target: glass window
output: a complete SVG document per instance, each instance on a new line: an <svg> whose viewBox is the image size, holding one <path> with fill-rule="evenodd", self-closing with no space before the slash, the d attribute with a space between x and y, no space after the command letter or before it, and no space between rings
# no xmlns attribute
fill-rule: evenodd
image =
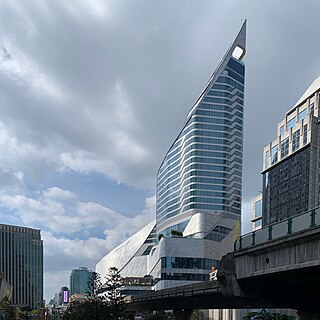
<svg viewBox="0 0 320 320"><path fill-rule="evenodd" d="M314 113L314 103L311 103L310 106L310 113L313 117Z"/></svg>
<svg viewBox="0 0 320 320"><path fill-rule="evenodd" d="M300 134L300 130L298 130L293 133L292 142L292 151L294 151L298 149L299 147Z"/></svg>
<svg viewBox="0 0 320 320"><path fill-rule="evenodd" d="M307 142L307 125L304 125L303 130L303 144L305 145Z"/></svg>
<svg viewBox="0 0 320 320"><path fill-rule="evenodd" d="M283 135L284 133L284 126L281 126L280 129L280 135Z"/></svg>
<svg viewBox="0 0 320 320"><path fill-rule="evenodd" d="M288 131L292 128L293 128L296 122L296 117L294 117L288 121L287 125L287 129Z"/></svg>
<svg viewBox="0 0 320 320"><path fill-rule="evenodd" d="M285 138L281 143L281 159L288 155L289 151L289 137Z"/></svg>
<svg viewBox="0 0 320 320"><path fill-rule="evenodd" d="M255 202L255 218L262 216L262 200L259 200Z"/></svg>
<svg viewBox="0 0 320 320"><path fill-rule="evenodd" d="M271 151L272 151L271 159L271 163L273 164L277 162L278 160L278 145L277 145L273 147Z"/></svg>
<svg viewBox="0 0 320 320"><path fill-rule="evenodd" d="M256 229L261 227L262 225L262 219L258 219L260 220L255 221L255 227Z"/></svg>
<svg viewBox="0 0 320 320"><path fill-rule="evenodd" d="M268 168L269 166L269 151L266 151L265 156L265 167Z"/></svg>
<svg viewBox="0 0 320 320"><path fill-rule="evenodd" d="M307 111L307 109L303 109L305 110L299 112L299 120L301 123L301 121L306 119Z"/></svg>

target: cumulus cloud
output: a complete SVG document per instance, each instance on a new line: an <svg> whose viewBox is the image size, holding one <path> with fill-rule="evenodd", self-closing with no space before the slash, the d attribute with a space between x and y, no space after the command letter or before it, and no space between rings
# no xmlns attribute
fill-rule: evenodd
<svg viewBox="0 0 320 320"><path fill-rule="evenodd" d="M74 193L68 190L64 190L60 188L56 187L52 187L48 189L43 191L43 194L44 198L55 199L73 199L77 197L78 196Z"/></svg>
<svg viewBox="0 0 320 320"><path fill-rule="evenodd" d="M37 199L23 195L0 195L0 205L2 209L2 219L6 218L5 211L9 217L15 216L20 225L35 227L42 226L42 238L44 242L45 266L46 292L46 298L53 294L52 287L56 291L60 288L56 286L68 285L67 279L72 269L84 265L94 269L96 264L102 257L153 219L155 215L155 196L146 198L145 207L140 213L132 217L128 217L122 214L95 202L79 202L75 193L56 187L52 187L40 193L36 193ZM100 236L91 231L96 228L100 228L104 231Z"/></svg>
<svg viewBox="0 0 320 320"><path fill-rule="evenodd" d="M320 62L318 56L320 42L315 40L319 26L318 14L320 7L319 2L291 1L216 1L204 0L200 7L198 1L153 1L84 0L74 1L1 1L0 12L0 186L1 206L9 212L1 212L1 217L11 221L44 227L51 252L59 253L55 248L62 249L63 256L57 260L60 264L69 253L62 248L62 244L68 248L97 246L99 254L117 244L148 220L148 212L153 211L154 199L147 199L146 209L135 217L129 217L95 201L79 199L79 195L58 185L48 187L47 180L52 172L60 172L63 178L71 171L81 174L96 172L103 174L107 181L145 189L153 189L157 169L164 155L181 128L184 118L239 28L243 19L248 17L248 45L246 59L247 70L245 106L244 187L244 225L248 225L251 199L261 188L260 171L262 167L261 148L275 137L276 125L309 84L319 74ZM102 226L104 233L100 239L93 230ZM84 236L77 240L73 234ZM91 261L95 258L83 256Z"/></svg>
<svg viewBox="0 0 320 320"><path fill-rule="evenodd" d="M36 199L22 195L4 195L0 196L1 206L9 210L19 217L22 223L29 226L39 225L48 230L57 234L71 234L99 227L105 229L104 233L109 240L108 250L117 244L122 240L135 232L140 227L149 222L154 217L154 202L153 198L147 198L145 208L141 214L137 213L134 217L128 217L109 208L94 202L81 202L77 200L77 196L72 192L55 187L52 187L47 190L42 192L43 196Z"/></svg>
<svg viewBox="0 0 320 320"><path fill-rule="evenodd" d="M91 237L85 240L77 239L71 239L55 236L49 232L42 232L42 236L45 244L45 253L46 271L45 275L47 296L51 294L57 290L57 283L68 285L70 270L78 267L84 265L94 270L96 264L102 257L140 229L154 218L154 206L155 204L154 197L146 198L146 205L144 210L139 214L133 218L129 218L122 215L100 205L95 203L78 203L77 213L85 225L89 225L94 223L99 225L102 223L105 227L105 238ZM54 282L58 275L59 282ZM57 270L65 270L57 274ZM51 278L52 272L55 276Z"/></svg>

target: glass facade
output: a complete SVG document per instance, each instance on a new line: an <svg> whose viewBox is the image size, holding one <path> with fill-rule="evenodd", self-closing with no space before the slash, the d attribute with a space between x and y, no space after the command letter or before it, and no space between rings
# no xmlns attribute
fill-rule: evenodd
<svg viewBox="0 0 320 320"><path fill-rule="evenodd" d="M43 243L41 239L40 230L15 226L5 225L0 225L0 272L4 274L4 278L9 284L13 286L12 297L12 304L19 305L28 306L33 309L42 307L43 301Z"/></svg>
<svg viewBox="0 0 320 320"><path fill-rule="evenodd" d="M294 117L290 119L287 124L287 131L288 131L295 126L296 121L296 117Z"/></svg>
<svg viewBox="0 0 320 320"><path fill-rule="evenodd" d="M277 145L273 147L272 146L271 155L271 163L272 165L276 163L278 160L278 145Z"/></svg>
<svg viewBox="0 0 320 320"><path fill-rule="evenodd" d="M285 139L281 141L281 159L282 159L288 155L289 151L289 137L285 138Z"/></svg>
<svg viewBox="0 0 320 320"><path fill-rule="evenodd" d="M254 203L255 209L254 207L255 218L263 216L262 215L262 199L257 201Z"/></svg>
<svg viewBox="0 0 320 320"><path fill-rule="evenodd" d="M167 231L166 220L193 209L204 212L225 212L235 216L241 216L241 191L243 147L243 106L245 69L242 62L231 57L216 81L211 84L202 95L188 118L184 127L166 155L159 169L157 179L157 232ZM184 231L181 227L179 231Z"/></svg>
<svg viewBox="0 0 320 320"><path fill-rule="evenodd" d="M304 111L299 112L299 120L300 122L306 119L307 113L307 109L302 110Z"/></svg>
<svg viewBox="0 0 320 320"><path fill-rule="evenodd" d="M295 215L303 212L308 209L309 186L310 162L310 147L307 147L285 161L268 170L263 176L263 222L263 226L271 224Z"/></svg>
<svg viewBox="0 0 320 320"><path fill-rule="evenodd" d="M211 270L212 267L218 268L219 266L220 260L201 258L179 257L164 257L162 258L161 259L161 267L164 268L169 268L190 269L202 269Z"/></svg>
<svg viewBox="0 0 320 320"><path fill-rule="evenodd" d="M271 164L268 165L265 155L263 159L264 163L263 170L263 202L262 211L263 219L262 224L264 227L312 209L320 205L320 189L319 185L320 177L319 171L320 167L319 113L320 77L318 77L309 87L294 106L286 114L284 119L278 123L278 131L284 135L277 135L276 139L265 146L264 152L271 149ZM282 131L282 127L285 123L286 130Z"/></svg>
<svg viewBox="0 0 320 320"><path fill-rule="evenodd" d="M298 130L294 132L292 138L292 151L295 151L299 149L300 143L299 144L300 138L300 130Z"/></svg>
<svg viewBox="0 0 320 320"><path fill-rule="evenodd" d="M227 227L221 226L217 225L219 226L215 226L213 230L209 233L208 234L205 238L205 239L214 241L221 242L232 230L232 229Z"/></svg>
<svg viewBox="0 0 320 320"><path fill-rule="evenodd" d="M73 269L70 276L70 293L71 295L76 294L84 294L88 293L89 287L89 282L91 279L93 273L94 272L89 270L85 267L81 267L77 269Z"/></svg>

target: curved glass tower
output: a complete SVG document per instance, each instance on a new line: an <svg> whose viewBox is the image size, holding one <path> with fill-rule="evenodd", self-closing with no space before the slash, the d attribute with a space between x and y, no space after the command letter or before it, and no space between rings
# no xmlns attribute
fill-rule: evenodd
<svg viewBox="0 0 320 320"><path fill-rule="evenodd" d="M209 274L212 267L218 267L223 255L232 250L235 226L241 215L241 194L243 134L243 105L245 68L242 59L245 55L246 21L240 31L187 116L184 126L165 156L157 173L157 201L156 224L152 223L134 235L103 258L95 269L103 275L110 266L116 266L125 277L140 277L148 275L156 279L155 290L187 284L192 282L209 280Z"/></svg>
<svg viewBox="0 0 320 320"><path fill-rule="evenodd" d="M206 213L212 213L233 219L237 221L241 214L242 165L243 153L243 109L245 68L242 59L245 54L246 30L246 22L244 22L239 34L212 75L205 88L187 116L184 127L166 154L158 171L157 178L157 233L168 237L173 229L183 232L193 214L201 212Z"/></svg>

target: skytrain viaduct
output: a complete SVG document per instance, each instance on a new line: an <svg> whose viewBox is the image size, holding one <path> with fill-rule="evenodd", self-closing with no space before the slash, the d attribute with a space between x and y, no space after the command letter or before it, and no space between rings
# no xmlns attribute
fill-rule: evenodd
<svg viewBox="0 0 320 320"><path fill-rule="evenodd" d="M320 225L317 225L316 213L312 212L310 221L309 214L293 219L289 219L279 224L249 234L239 238L235 246L235 251L227 254L222 258L217 277L217 281L211 281L161 290L134 297L128 305L130 310L174 310L177 319L188 319L194 309L256 308L289 308L297 310L301 319L320 319L320 305L319 301L320 279Z"/></svg>

